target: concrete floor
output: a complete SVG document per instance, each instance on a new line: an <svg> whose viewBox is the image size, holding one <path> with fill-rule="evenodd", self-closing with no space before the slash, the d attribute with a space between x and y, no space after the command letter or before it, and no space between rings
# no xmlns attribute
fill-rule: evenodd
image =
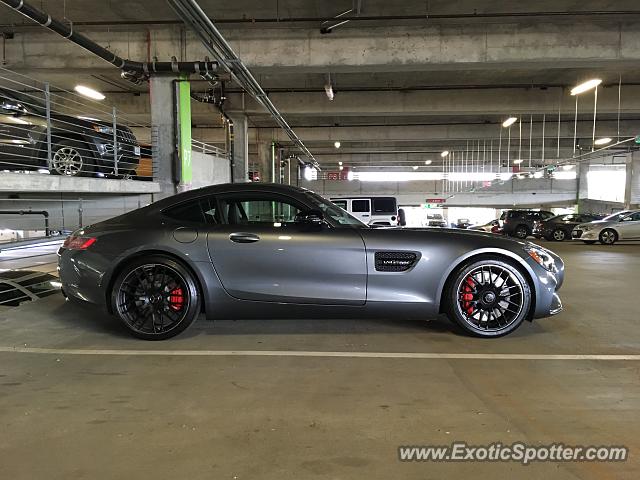
<svg viewBox="0 0 640 480"><path fill-rule="evenodd" d="M443 318L425 322L311 320L198 322L182 336L166 342L144 342L133 339L110 317L67 303L57 296L0 312L0 479L167 478L237 479L542 478L608 479L637 478L640 470L640 357L625 361L554 358L559 354L640 355L637 285L640 280L640 245L591 246L569 243L551 245L567 262L567 279L561 293L566 310L558 316L523 325L514 335L495 340L478 340L455 334ZM398 445L444 445L456 440L477 444L524 442L536 444L627 445L631 456L626 463L541 463L525 466L513 463L401 463L397 458ZM217 356L216 351L411 352L458 354L479 353L483 358L378 358L262 356L249 355ZM498 359L493 354L540 354L536 359ZM12 347L40 349L38 353L12 352Z"/></svg>

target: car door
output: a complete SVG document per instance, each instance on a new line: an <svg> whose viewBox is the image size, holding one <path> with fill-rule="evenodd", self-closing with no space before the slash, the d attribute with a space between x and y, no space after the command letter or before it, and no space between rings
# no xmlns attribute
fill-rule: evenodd
<svg viewBox="0 0 640 480"><path fill-rule="evenodd" d="M365 224L369 224L371 215L371 199L353 199L351 202L351 213Z"/></svg>
<svg viewBox="0 0 640 480"><path fill-rule="evenodd" d="M296 214L310 208L294 199L280 194L244 191L216 197L217 216L219 223L210 227L207 234L207 245L212 262L226 291L235 298L247 300L306 304L317 304L360 305L365 303L367 275L365 248L363 240L355 228L324 225L311 225L296 222Z"/></svg>
<svg viewBox="0 0 640 480"><path fill-rule="evenodd" d="M620 234L620 239L629 239L640 238L640 212L637 212L630 215L621 218L617 228Z"/></svg>

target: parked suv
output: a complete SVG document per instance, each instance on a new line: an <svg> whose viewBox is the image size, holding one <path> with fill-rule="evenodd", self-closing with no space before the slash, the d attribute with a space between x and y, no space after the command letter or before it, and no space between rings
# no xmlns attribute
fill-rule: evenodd
<svg viewBox="0 0 640 480"><path fill-rule="evenodd" d="M19 170L47 169L53 174L72 176L88 175L96 173L114 174L113 124L86 117L77 117L51 112L51 135L52 151L51 166L48 162L46 106L30 95L0 88L0 166L4 169ZM134 175L140 159L140 147L131 130L127 126L116 125L118 153L118 173L123 176Z"/></svg>
<svg viewBox="0 0 640 480"><path fill-rule="evenodd" d="M503 223L503 233L510 236L524 239L533 234L534 223L538 221L545 221L555 216L552 212L540 210L541 211L525 210L508 210L503 212L500 219Z"/></svg>

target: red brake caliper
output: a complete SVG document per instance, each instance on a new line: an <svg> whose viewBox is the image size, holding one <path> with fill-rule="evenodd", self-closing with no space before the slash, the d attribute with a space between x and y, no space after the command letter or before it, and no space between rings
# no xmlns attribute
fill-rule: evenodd
<svg viewBox="0 0 640 480"><path fill-rule="evenodd" d="M169 301L171 310L178 311L182 309L184 304L184 299L183 292L182 288L178 287L173 290L170 293Z"/></svg>
<svg viewBox="0 0 640 480"><path fill-rule="evenodd" d="M475 282L471 277L467 277L464 284L463 288L462 301L462 308L466 311L467 315L471 316L474 312L474 307L471 303L474 297L473 292L475 288Z"/></svg>

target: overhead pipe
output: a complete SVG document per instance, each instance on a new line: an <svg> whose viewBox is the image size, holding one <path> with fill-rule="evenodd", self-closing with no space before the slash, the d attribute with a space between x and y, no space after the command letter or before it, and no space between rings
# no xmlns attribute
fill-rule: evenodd
<svg viewBox="0 0 640 480"><path fill-rule="evenodd" d="M377 15L359 16L355 15L341 16L342 20L372 22L452 20L465 19L493 19L555 17L590 17L615 16L624 17L640 15L640 10L590 10L588 11L547 11L525 12L499 12L477 13L387 15ZM248 16L240 18L219 18L214 21L219 24L256 24L309 23L315 23L327 21L326 17L270 17L256 18ZM96 21L79 21L74 24L81 26L94 26L98 27L109 26L163 25L178 25L183 22L176 20L118 20ZM24 27L24 25L6 24L0 24L0 27L8 27L15 28Z"/></svg>
<svg viewBox="0 0 640 480"><path fill-rule="evenodd" d="M42 26L58 34L110 63L123 71L122 77L139 84L141 76L147 77L153 73L198 74L209 80L218 68L217 62L213 62L206 59L202 62L180 62L173 58L171 62L140 62L122 58L80 33L73 30L73 23L67 24L53 18L48 14L26 3L22 0L0 0L3 3Z"/></svg>
<svg viewBox="0 0 640 480"><path fill-rule="evenodd" d="M272 102L246 66L233 50L213 23L206 15L195 0L168 0L168 2L180 17L198 36L209 51L218 61L220 67L227 71L242 88L246 91L261 105L269 112L276 122L285 132L297 148L308 158L315 168L321 169L313 155L296 134Z"/></svg>

